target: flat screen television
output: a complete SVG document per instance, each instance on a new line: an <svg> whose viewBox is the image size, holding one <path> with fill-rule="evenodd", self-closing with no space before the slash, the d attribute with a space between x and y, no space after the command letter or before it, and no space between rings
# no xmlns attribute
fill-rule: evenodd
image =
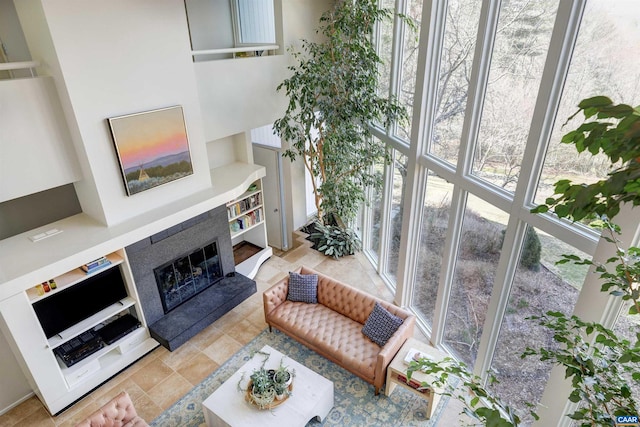
<svg viewBox="0 0 640 427"><path fill-rule="evenodd" d="M48 297L34 303L33 308L48 339L128 296L120 268L112 267Z"/></svg>

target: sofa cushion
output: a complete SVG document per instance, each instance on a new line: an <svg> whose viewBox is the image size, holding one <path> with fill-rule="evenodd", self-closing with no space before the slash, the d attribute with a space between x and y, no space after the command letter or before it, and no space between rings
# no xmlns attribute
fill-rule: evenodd
<svg viewBox="0 0 640 427"><path fill-rule="evenodd" d="M289 278L287 299L296 302L302 302L316 304L318 303L317 297L318 277L316 274L301 274L290 271Z"/></svg>
<svg viewBox="0 0 640 427"><path fill-rule="evenodd" d="M380 346L383 347L386 343L397 330L403 322L401 318L392 314L386 309L376 302L374 307L371 313L367 319L362 329L362 333Z"/></svg>
<svg viewBox="0 0 640 427"><path fill-rule="evenodd" d="M76 427L142 427L149 425L140 417L139 417L128 393L124 390L107 403L84 420L76 425Z"/></svg>
<svg viewBox="0 0 640 427"><path fill-rule="evenodd" d="M352 372L365 378L373 378L377 358L381 348L361 334L362 324L354 321L332 310L321 304L308 304L297 302L286 301L270 313L270 323L275 327L290 335L295 337L313 350L334 361Z"/></svg>

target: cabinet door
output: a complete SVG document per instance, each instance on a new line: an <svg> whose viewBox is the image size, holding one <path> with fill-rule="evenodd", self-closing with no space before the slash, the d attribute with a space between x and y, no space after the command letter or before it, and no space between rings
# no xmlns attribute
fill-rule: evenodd
<svg viewBox="0 0 640 427"><path fill-rule="evenodd" d="M0 388L0 413L13 406L17 403L22 401L31 394L32 390L15 357L4 334L7 333L6 328L2 328L2 333L0 333L0 378L2 378L2 385ZM3 323L0 318L0 325Z"/></svg>
<svg viewBox="0 0 640 427"><path fill-rule="evenodd" d="M6 338L16 346L21 355L16 355L18 361L27 372L24 372L36 393L46 402L54 399L67 391L67 385L61 373L55 357L48 346L47 340L29 303L25 293L21 293L0 302L0 313L8 329Z"/></svg>

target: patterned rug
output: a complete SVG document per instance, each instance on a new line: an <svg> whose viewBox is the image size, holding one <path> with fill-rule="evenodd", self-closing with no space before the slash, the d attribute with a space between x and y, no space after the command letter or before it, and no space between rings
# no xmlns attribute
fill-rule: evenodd
<svg viewBox="0 0 640 427"><path fill-rule="evenodd" d="M382 393L375 397L373 386L281 333L277 331L269 333L267 329L234 355L218 369L152 422L151 427L197 427L205 424L201 403L228 378L250 359L254 353L265 345L269 345L284 354L334 382L334 407L322 423L315 420L308 422L307 427L328 426L401 426L406 427L415 426L426 427L437 426L437 422L449 398L443 396L431 419L425 419L426 401L401 387L397 387L389 398Z"/></svg>

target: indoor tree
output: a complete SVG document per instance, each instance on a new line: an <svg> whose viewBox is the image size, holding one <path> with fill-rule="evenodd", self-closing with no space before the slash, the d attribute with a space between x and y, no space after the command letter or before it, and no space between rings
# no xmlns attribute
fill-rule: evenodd
<svg viewBox="0 0 640 427"><path fill-rule="evenodd" d="M318 32L321 42L302 40L301 51L290 50L296 64L288 68L293 74L278 86L278 91L283 90L289 101L284 115L274 123L274 128L280 137L291 145L283 154L292 160L301 159L311 176L319 224L323 227L329 218L335 217L347 224L356 217L360 206L366 202L366 188L381 188L381 175L374 172L372 165L389 161L386 148L382 142L373 138L369 127L371 123L379 123L386 127L405 116L404 110L396 100L379 94L378 87L380 59L376 52L372 38L374 27L380 21L393 18L392 10L379 8L377 0L337 0L335 7L322 15ZM340 234L345 227L341 226L328 231Z"/></svg>

